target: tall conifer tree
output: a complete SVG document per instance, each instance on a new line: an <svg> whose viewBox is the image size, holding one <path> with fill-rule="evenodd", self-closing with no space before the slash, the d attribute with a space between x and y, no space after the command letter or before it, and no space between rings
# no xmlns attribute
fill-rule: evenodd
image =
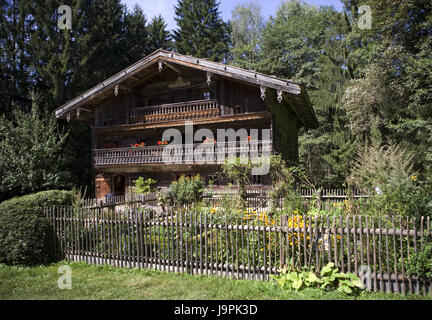
<svg viewBox="0 0 432 320"><path fill-rule="evenodd" d="M219 11L219 4L214 0L179 0L178 4L175 8L175 20L177 23L178 29L174 31L174 37L176 50L180 53L197 57L210 59L216 61L222 61L227 57L229 40L229 25L221 19Z"/></svg>
<svg viewBox="0 0 432 320"><path fill-rule="evenodd" d="M149 40L149 51L152 52L160 48L167 50L171 50L172 48L171 36L170 32L166 28L167 26L162 16L158 15L152 19L148 26Z"/></svg>

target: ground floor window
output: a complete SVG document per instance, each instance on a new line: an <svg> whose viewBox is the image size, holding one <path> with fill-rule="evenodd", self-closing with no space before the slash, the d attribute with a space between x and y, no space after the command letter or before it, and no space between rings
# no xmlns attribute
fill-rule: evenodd
<svg viewBox="0 0 432 320"><path fill-rule="evenodd" d="M255 185L262 185L263 183L263 176L261 175L252 175L252 184Z"/></svg>

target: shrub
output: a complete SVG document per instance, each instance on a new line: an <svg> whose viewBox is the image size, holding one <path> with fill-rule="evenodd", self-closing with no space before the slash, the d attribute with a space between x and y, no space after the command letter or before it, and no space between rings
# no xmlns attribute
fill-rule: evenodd
<svg viewBox="0 0 432 320"><path fill-rule="evenodd" d="M22 264L29 265L48 262L54 259L53 246L53 239L52 230L50 225L40 208L46 206L68 206L72 204L73 198L72 191L50 190L14 198L0 203L0 261L9 264Z"/></svg>
<svg viewBox="0 0 432 320"><path fill-rule="evenodd" d="M236 184L238 189L238 196L240 199L242 207L246 207L247 201L247 193L246 191L247 187L251 185L249 178L252 168L252 163L250 159L245 157L238 157L226 159L224 164L222 165L221 170L222 174L228 178L233 180Z"/></svg>
<svg viewBox="0 0 432 320"><path fill-rule="evenodd" d="M411 217L418 216L427 216L432 214L432 203L431 199L432 195L431 181L421 180L413 170L412 161L413 157L404 149L395 144L389 144L382 146L375 141L366 150L359 153L351 178L359 186L374 191L374 195L368 199L367 204L368 210L373 214L398 214Z"/></svg>
<svg viewBox="0 0 432 320"><path fill-rule="evenodd" d="M414 275L424 279L431 278L432 276L432 244L426 244L422 251L415 253L412 250L410 258L405 258L405 267L408 275Z"/></svg>
<svg viewBox="0 0 432 320"><path fill-rule="evenodd" d="M29 210L33 210L36 208L46 206L68 206L72 205L72 191L58 190L47 190L49 191L44 191L19 197L17 197L4 201L0 205L0 211L7 211L11 209L19 209L22 211Z"/></svg>
<svg viewBox="0 0 432 320"><path fill-rule="evenodd" d="M15 265L31 265L50 262L54 260L53 239L52 229L48 221L40 209L23 210L18 207L8 207L7 210L0 210L0 262Z"/></svg>
<svg viewBox="0 0 432 320"><path fill-rule="evenodd" d="M166 194L168 201L171 205L178 206L185 206L192 205L202 200L203 195L205 186L205 181L199 174L192 177L188 177L183 175L176 181L172 182Z"/></svg>
<svg viewBox="0 0 432 320"><path fill-rule="evenodd" d="M155 190L153 186L157 181L151 178L145 178L141 176L138 179L133 181L134 185L133 188L133 192L139 194L147 194Z"/></svg>

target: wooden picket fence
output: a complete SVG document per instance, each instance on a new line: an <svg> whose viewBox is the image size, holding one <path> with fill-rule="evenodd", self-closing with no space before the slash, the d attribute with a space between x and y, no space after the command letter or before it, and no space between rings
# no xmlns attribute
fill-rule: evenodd
<svg viewBox="0 0 432 320"><path fill-rule="evenodd" d="M157 205L156 192L152 192L147 194L136 194L120 195L109 197L102 199L88 198L82 200L81 206L87 208L91 208L112 206L123 205L127 203L149 203L153 205Z"/></svg>
<svg viewBox="0 0 432 320"><path fill-rule="evenodd" d="M326 189L322 190L302 189L297 192L304 200L305 206L315 206L320 209L325 210L330 208L335 204L351 199L359 199L369 197L368 193L358 190L354 190L352 195L348 195L344 189ZM82 200L82 206L86 208L91 208L123 205L127 203L144 203L154 206L158 205L156 192L152 192L148 194L137 194L129 193L127 196L121 195L103 199L95 199L90 198ZM271 199L268 197L266 189L248 189L247 196L248 207L253 208L258 211L265 211L270 207ZM236 192L232 190L217 190L210 193L208 189L204 194L203 201L212 206L220 206L224 195L234 195ZM279 199L279 206L283 208L283 199Z"/></svg>
<svg viewBox="0 0 432 320"><path fill-rule="evenodd" d="M107 264L123 267L133 267L162 270L168 272L190 273L259 280L269 280L271 275L278 274L282 268L297 270L304 266L318 271L329 262L333 262L343 272L358 274L370 290L386 292L427 294L431 293L431 279L409 274L409 261L432 242L430 218L409 219L397 216L388 217L352 216L282 216L275 218L258 213L220 214L216 213L210 214L187 212L173 212L169 214L158 214L136 210L119 211L108 208L44 208L44 212L53 226L55 249L59 256L74 261L85 261L92 264Z"/></svg>
<svg viewBox="0 0 432 320"><path fill-rule="evenodd" d="M364 191L355 189L349 195L345 189L325 189L321 190L305 189L299 189L297 192L304 201L304 206L311 207L315 207L321 210L329 210L334 206L342 203L345 201L352 200L365 199L369 197L369 193ZM268 210L271 206L272 199L267 195L267 189L251 189L246 191L247 197L247 206L261 212ZM204 195L203 200L213 206L220 206L225 195L232 195L237 192L233 190L220 190L209 192L208 190ZM278 204L280 208L284 207L283 199L279 199Z"/></svg>

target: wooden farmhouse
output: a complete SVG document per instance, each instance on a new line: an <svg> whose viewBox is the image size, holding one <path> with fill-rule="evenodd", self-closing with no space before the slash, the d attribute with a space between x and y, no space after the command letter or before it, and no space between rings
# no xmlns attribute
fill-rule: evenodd
<svg viewBox="0 0 432 320"><path fill-rule="evenodd" d="M254 145L260 153L264 146L271 149L271 153L280 153L288 162L296 162L298 158L298 132L301 127L316 128L318 124L314 111L302 86L289 80L282 79L231 66L160 49L118 73L58 108L55 112L57 118L87 122L92 129L93 167L95 175L96 198L104 198L106 194L122 195L128 192L134 180L141 176L155 178L159 187L165 187L182 175L200 175L214 182L215 187L225 187L230 181L218 174L221 164L214 161L202 161L198 158L191 158L191 147L206 141L206 148L212 150L228 141L217 141L218 129L232 129L237 133L242 131L243 137L239 136L236 143L240 143L247 131L246 140L254 140ZM194 132L204 129L211 135L199 137L192 142L187 142L188 130L186 125L193 125ZM175 144L177 161L168 163L162 154L167 145ZM261 187L269 184L268 175L251 175L251 183ZM164 140L164 135L170 129L180 133L180 140L172 138ZM226 155L232 155L237 149L226 148ZM259 135L251 134L253 128Z"/></svg>

